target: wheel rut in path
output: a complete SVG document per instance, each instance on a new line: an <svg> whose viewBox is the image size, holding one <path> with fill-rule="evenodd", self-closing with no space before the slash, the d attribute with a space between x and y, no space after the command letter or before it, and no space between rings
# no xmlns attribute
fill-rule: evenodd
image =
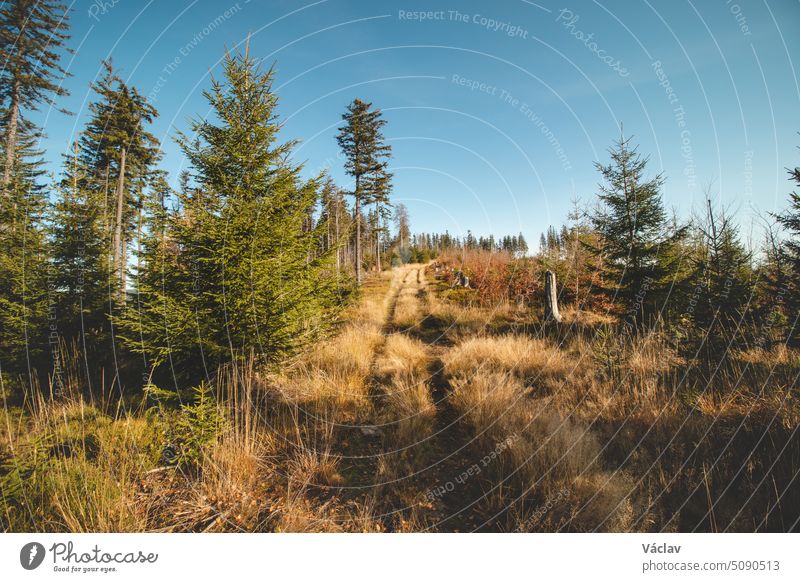
<svg viewBox="0 0 800 582"><path fill-rule="evenodd" d="M360 425L355 425L345 428L340 428L338 453L342 456L343 475L347 486L339 490L338 496L347 499L359 499L363 501L364 496L374 496L377 462L384 453L386 446L385 432L374 417ZM394 316L401 293L412 276L412 271L395 271L393 278L386 292L381 336L370 357L370 374L366 381L368 388L368 396L373 406L381 397L381 388L377 381L377 365L385 350L387 336L392 332Z"/></svg>
<svg viewBox="0 0 800 582"><path fill-rule="evenodd" d="M435 408L435 416L431 434L421 435L415 443L401 451L391 445L391 438L387 442L384 461L400 467L403 471L392 486L381 488L388 496L383 503L391 513L410 517L421 523L422 529L429 531L471 531L484 521L476 513L475 502L483 496L480 477L475 471L477 459L471 431L450 401L451 388L447 379L442 359L450 345L444 324L431 314L431 298L423 265L404 274L387 321L386 334L399 333L421 342L425 347L428 362L426 384ZM401 298L407 302L415 301L418 315L413 325L396 326L395 315ZM376 484L381 482L376 474Z"/></svg>

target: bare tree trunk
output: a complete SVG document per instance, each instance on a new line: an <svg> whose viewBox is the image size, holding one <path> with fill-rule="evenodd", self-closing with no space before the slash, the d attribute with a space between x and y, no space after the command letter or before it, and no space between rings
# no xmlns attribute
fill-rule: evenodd
<svg viewBox="0 0 800 582"><path fill-rule="evenodd" d="M110 234L111 228L109 219L108 214L109 216L108 208L109 210L109 199L108 195L109 191L110 167L110 162L107 162L105 171L104 194L104 221L105 235L107 238ZM108 240L106 237L106 243Z"/></svg>
<svg viewBox="0 0 800 582"><path fill-rule="evenodd" d="M377 271L380 272L382 271L381 259L380 250L381 243L380 236L380 227L376 232L376 263Z"/></svg>
<svg viewBox="0 0 800 582"><path fill-rule="evenodd" d="M120 287L120 296L124 299L126 291L123 286L125 282L124 274L125 266L123 263L124 258L123 245L124 245L122 224L123 220L124 196L125 192L124 188L126 157L126 149L123 147L121 151L120 166L117 189L115 228L113 242L114 266Z"/></svg>
<svg viewBox="0 0 800 582"><path fill-rule="evenodd" d="M142 238L143 216L144 197L140 186L139 199L139 204L137 212L137 223L136 246L136 268L137 278L140 277L142 271L141 266L141 257L142 253L141 248L142 243L141 236Z"/></svg>
<svg viewBox="0 0 800 582"><path fill-rule="evenodd" d="M128 253L127 241L123 238L121 243L122 247L121 254L122 255L121 262L120 281L121 295L124 301L127 299L127 275Z"/></svg>
<svg viewBox="0 0 800 582"><path fill-rule="evenodd" d="M545 304L544 317L545 321L551 321L561 322L562 318L559 312L557 293L556 276L554 272L548 270L545 275Z"/></svg>
<svg viewBox="0 0 800 582"><path fill-rule="evenodd" d="M341 260L341 256L342 252L340 235L339 226L339 216L340 210L339 199L335 197L335 239L337 247L336 256L336 266L337 278L340 272Z"/></svg>
<svg viewBox="0 0 800 582"><path fill-rule="evenodd" d="M325 251L329 251L331 247L331 238L332 240L331 231L331 204L328 200L326 211L327 215Z"/></svg>
<svg viewBox="0 0 800 582"><path fill-rule="evenodd" d="M7 190L11 180L11 174L14 162L16 151L17 133L19 112L20 82L15 79L11 94L11 102L9 108L9 115L6 136L6 151L3 184L6 196L11 195Z"/></svg>
<svg viewBox="0 0 800 582"><path fill-rule="evenodd" d="M356 281L359 286L362 282L361 263L362 259L361 238L360 194L358 181L358 177L356 180L356 192L354 206L354 217L356 221L355 261L356 275Z"/></svg>

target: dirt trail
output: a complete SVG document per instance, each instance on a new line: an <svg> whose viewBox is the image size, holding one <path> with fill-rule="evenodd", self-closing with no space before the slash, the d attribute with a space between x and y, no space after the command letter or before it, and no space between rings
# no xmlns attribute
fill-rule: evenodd
<svg viewBox="0 0 800 582"><path fill-rule="evenodd" d="M339 428L337 441L338 453L343 460L342 471L345 481L344 486L338 489L338 495L344 499L374 497L376 480L380 459L385 455L386 445L385 427L381 425L380 419L374 417L366 420L360 425ZM407 269L393 270L392 281L386 291L383 320L381 327L381 339L374 348L371 358L371 376L367 382L369 386L369 395L375 409L379 409L382 389L377 371L377 363L384 353L387 338L393 331L395 313L401 295L408 285L416 276L415 271Z"/></svg>
<svg viewBox="0 0 800 582"><path fill-rule="evenodd" d="M414 266L396 270L395 276L399 281L388 303L384 332L386 337L396 334L402 334L422 343L428 361L425 382L435 409L432 429L429 434L419 434L412 444L401 448L389 438L384 441L383 464L399 467L390 486L380 486L382 504L386 509L389 525L399 518L416 520L422 528L435 531L470 531L483 521L476 515L473 503L482 496L480 479L474 475L464 476L475 463L475 452L472 448L471 433L449 401L450 387L445 376L442 358L449 346L444 327L430 314L431 297L423 266ZM376 375L376 392L391 390L390 386L380 386L388 380ZM387 482L385 474L376 474L376 484ZM385 345L385 340L375 356L380 357ZM393 427L385 425L384 430L390 434Z"/></svg>

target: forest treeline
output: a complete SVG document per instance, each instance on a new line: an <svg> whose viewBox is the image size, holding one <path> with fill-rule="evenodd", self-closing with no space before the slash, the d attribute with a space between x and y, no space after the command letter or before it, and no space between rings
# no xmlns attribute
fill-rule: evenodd
<svg viewBox="0 0 800 582"><path fill-rule="evenodd" d="M482 301L504 298L536 306L543 270L557 272L562 302L608 311L629 327L665 322L701 342L730 342L729 330L752 329L748 342L797 340L798 289L800 285L800 196L792 192L789 209L765 228L764 243L754 250L743 243L733 216L709 201L701 216L684 223L666 212L662 198L663 175L647 176L647 158L624 136L612 146L608 164L596 164L602 181L595 204L573 211L568 224L543 235L538 253L531 253L522 234L502 238L411 233L408 212L402 204L392 205L391 149L384 137L381 110L357 98L345 108L336 138L350 182L344 188L324 174L304 179L302 166L291 160L295 141L281 141L273 70L245 51L226 54L221 74L204 94L214 114L195 118L187 132L175 136L189 166L174 189L161 165L161 145L150 129L159 112L137 88L126 83L110 61L103 62L83 129L63 156L59 177L46 175L37 145L44 129L32 121L41 107L58 107L65 94L63 58L68 52L67 8L58 2L17 0L0 8L0 106L2 178L0 204L0 363L6 386L39 384L56 394L65 385L91 387L108 381L114 391L165 381L193 383L209 377L225 363L255 356L268 364L279 362L326 333L367 272L444 256L470 275L473 287L485 286ZM507 259L467 261L481 251ZM789 178L800 184L800 170L793 169Z"/></svg>

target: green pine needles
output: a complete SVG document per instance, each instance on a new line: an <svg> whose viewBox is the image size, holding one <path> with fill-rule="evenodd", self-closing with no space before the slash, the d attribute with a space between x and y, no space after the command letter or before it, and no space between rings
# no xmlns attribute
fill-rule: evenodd
<svg viewBox="0 0 800 582"><path fill-rule="evenodd" d="M295 142L278 143L277 97L272 90L274 72L245 54L226 55L223 80L214 80L206 96L216 115L192 122L192 136L181 134L178 140L193 169L177 196L179 208L168 212L159 204L150 205L146 237L140 257L145 267L136 279L139 300L126 311L120 335L130 349L145 355L152 370L167 362L184 375L202 377L212 373L221 364L253 356L265 363L275 363L321 335L342 302L336 266L336 248L325 244L330 231L324 217L314 222L312 216L321 196L321 177L307 182L300 177L301 167L289 161Z"/></svg>

